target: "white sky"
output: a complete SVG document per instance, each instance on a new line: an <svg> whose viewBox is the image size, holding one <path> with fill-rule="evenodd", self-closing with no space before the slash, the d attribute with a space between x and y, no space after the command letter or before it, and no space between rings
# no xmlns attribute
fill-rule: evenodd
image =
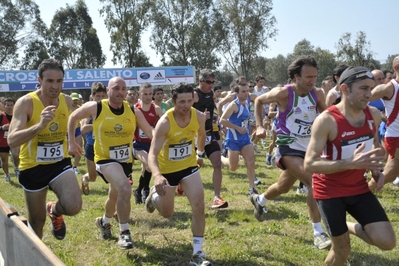
<svg viewBox="0 0 399 266"><path fill-rule="evenodd" d="M285 56L293 51L294 46L305 37L313 46L328 50L335 54L337 41L346 32L350 32L355 36L357 32L364 31L367 36L367 40L371 42L371 49L375 54L374 58L384 63L388 55L399 54L399 36L396 32L397 14L397 1L393 0L375 1L366 0L274 0L272 14L276 17L278 33L274 40L269 40L269 48L260 55L270 58L281 54ZM101 5L99 0L86 0L90 15L93 21L93 26L97 31L103 50L107 57L105 68L121 67L111 63L112 54L109 50L110 46L110 38L104 23L104 18L100 16L99 11ZM74 5L75 1L60 0L54 1L34 0L40 7L42 20L49 26L56 11L67 4ZM150 63L157 67L160 63L160 59L150 47L149 42L149 31L142 38L142 48L150 58ZM352 45L355 39L353 37Z"/></svg>

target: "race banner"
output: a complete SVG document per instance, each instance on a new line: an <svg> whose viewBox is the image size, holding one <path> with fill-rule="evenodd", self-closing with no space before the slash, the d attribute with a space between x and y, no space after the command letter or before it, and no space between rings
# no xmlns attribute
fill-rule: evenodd
<svg viewBox="0 0 399 266"><path fill-rule="evenodd" d="M63 89L67 90L72 89L90 89L94 82L102 82L107 86L109 80L113 77L119 76L125 80L128 87L141 86L139 85L145 82L150 82L153 86L162 85L173 85L177 83L183 82L191 84L195 84L195 68L192 66L173 66L169 67L157 67L135 68L122 68L100 69L65 70ZM38 70L4 71L0 71L0 92L32 91L35 90L38 84Z"/></svg>

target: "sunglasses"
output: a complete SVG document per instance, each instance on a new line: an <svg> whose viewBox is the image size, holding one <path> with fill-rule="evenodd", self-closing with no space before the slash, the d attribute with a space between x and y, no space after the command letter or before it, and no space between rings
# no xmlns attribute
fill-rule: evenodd
<svg viewBox="0 0 399 266"><path fill-rule="evenodd" d="M215 82L216 81L204 80L202 81L205 82L208 84L214 84Z"/></svg>
<svg viewBox="0 0 399 266"><path fill-rule="evenodd" d="M254 86L249 86L249 88L254 88Z"/></svg>

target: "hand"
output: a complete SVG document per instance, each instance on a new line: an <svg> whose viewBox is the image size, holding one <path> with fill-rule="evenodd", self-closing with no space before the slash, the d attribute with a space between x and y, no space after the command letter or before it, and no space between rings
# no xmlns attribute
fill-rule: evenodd
<svg viewBox="0 0 399 266"><path fill-rule="evenodd" d="M8 131L9 129L9 124L5 124L3 125L2 126L2 130L4 131Z"/></svg>
<svg viewBox="0 0 399 266"><path fill-rule="evenodd" d="M73 142L69 141L68 153L73 156L82 156L82 147L76 143L71 143Z"/></svg>
<svg viewBox="0 0 399 266"><path fill-rule="evenodd" d="M154 177L154 185L158 194L158 195L162 196L166 195L166 187L170 186L167 180L163 175L159 174Z"/></svg>
<svg viewBox="0 0 399 266"><path fill-rule="evenodd" d="M384 156L378 155L381 154L381 148L376 148L364 153L362 153L365 147L365 143L362 143L355 151L353 156L352 159L351 166L352 164L352 169L368 169L372 171L374 170L378 170L382 169L383 165L380 161L384 160Z"/></svg>
<svg viewBox="0 0 399 266"><path fill-rule="evenodd" d="M243 134L247 133L247 128L243 127L239 127L237 131L241 134Z"/></svg>
<svg viewBox="0 0 399 266"><path fill-rule="evenodd" d="M57 106L51 105L46 107L42 110L40 117L41 115L40 123L44 129L50 121L55 117L55 113L56 107Z"/></svg>
<svg viewBox="0 0 399 266"><path fill-rule="evenodd" d="M376 171L372 171L372 178L375 180L376 184L375 190L376 192L381 191L385 183L385 177L383 173L381 171L377 170Z"/></svg>
<svg viewBox="0 0 399 266"><path fill-rule="evenodd" d="M267 134L266 130L262 125L261 127L260 125L256 127L256 136L260 138L265 138Z"/></svg>
<svg viewBox="0 0 399 266"><path fill-rule="evenodd" d="M197 160L197 167L200 168L203 166L203 158L197 158L196 162Z"/></svg>

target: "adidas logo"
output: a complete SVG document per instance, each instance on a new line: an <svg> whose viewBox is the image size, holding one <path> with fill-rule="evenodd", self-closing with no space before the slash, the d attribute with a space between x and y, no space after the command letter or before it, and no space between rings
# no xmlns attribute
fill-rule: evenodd
<svg viewBox="0 0 399 266"><path fill-rule="evenodd" d="M161 72L157 72L159 73L154 76L154 80L161 80L162 79L163 81L164 78Z"/></svg>

